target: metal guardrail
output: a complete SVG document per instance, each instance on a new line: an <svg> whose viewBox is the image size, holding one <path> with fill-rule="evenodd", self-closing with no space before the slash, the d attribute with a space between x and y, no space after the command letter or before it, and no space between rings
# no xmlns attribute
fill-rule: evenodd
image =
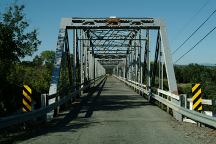
<svg viewBox="0 0 216 144"><path fill-rule="evenodd" d="M172 93L168 91L165 91L161 89L157 89L157 92L165 95L173 98L177 100L180 100L179 96Z"/></svg>
<svg viewBox="0 0 216 144"><path fill-rule="evenodd" d="M151 93L153 98L158 101L162 103L168 107L183 115L184 116L194 120L202 123L213 127L216 128L216 117L212 117L195 111L187 109L178 105L177 104L162 97L157 94ZM129 85L135 88L136 89L141 91L145 93L146 94L148 94L148 91L146 89L142 88L141 88L137 85L134 84L138 82L131 81L127 81L125 78L119 77L114 75L114 76L128 85ZM167 96L169 96L177 100L179 100L180 96L176 95L166 91L159 89L158 88L158 93L161 93Z"/></svg>
<svg viewBox="0 0 216 144"><path fill-rule="evenodd" d="M20 114L6 117L0 119L0 129L16 124L24 122L42 116L51 111L55 109L59 106L65 103L70 100L73 96L75 96L82 91L88 88L89 86L90 85L97 81L102 79L103 81L106 76L101 76L97 78L92 82L78 90L72 93L61 98L61 100L56 102L52 104L47 106L47 107L39 109L36 110L31 112L25 113ZM55 93L54 95L56 95Z"/></svg>
<svg viewBox="0 0 216 144"><path fill-rule="evenodd" d="M214 100L206 99L202 99L202 103L201 101L202 105L214 106ZM189 102L189 109L192 110L193 108L193 103L192 98L188 98L185 96L186 103L187 102ZM210 116L214 116L215 115L214 111L204 111L206 110L202 111L203 113Z"/></svg>
<svg viewBox="0 0 216 144"><path fill-rule="evenodd" d="M80 86L84 86L85 84L89 84L87 86L91 85L94 81L95 80L96 81L101 78L105 76L103 75L96 78L97 79L92 79L85 82L77 85L78 86L73 86L69 88L72 90L73 90L80 87ZM55 97L59 94L55 93L57 94L48 95L48 99L50 99L57 98Z"/></svg>
<svg viewBox="0 0 216 144"><path fill-rule="evenodd" d="M206 99L202 99L202 104L207 105L213 105L213 104L212 100ZM188 98L187 101L192 102L192 98Z"/></svg>

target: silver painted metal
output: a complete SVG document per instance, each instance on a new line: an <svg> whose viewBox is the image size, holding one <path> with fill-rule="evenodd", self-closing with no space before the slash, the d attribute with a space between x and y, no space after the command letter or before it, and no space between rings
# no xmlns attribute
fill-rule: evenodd
<svg viewBox="0 0 216 144"><path fill-rule="evenodd" d="M189 118L202 123L213 127L216 128L216 117L212 117L195 111L187 109L188 108L182 107L174 102L164 98L157 94L152 93L152 97L156 100L160 102L174 110L176 112L180 113L180 114L185 116ZM148 93L147 89L142 87L143 86L137 85L136 86L135 82L127 80L124 78L114 75L114 76L128 85L134 87L136 89L140 90L146 94L148 94ZM177 95L173 95L172 93L168 93L160 90L158 91L163 92L164 95L174 97L172 98L177 98Z"/></svg>
<svg viewBox="0 0 216 144"><path fill-rule="evenodd" d="M213 101L209 99L202 99L202 102L201 103L205 105L213 105ZM192 99L190 98L188 98L187 101L192 102Z"/></svg>
<svg viewBox="0 0 216 144"><path fill-rule="evenodd" d="M161 102L174 110L179 113L189 118L202 123L213 127L216 128L216 118L214 117L208 116L206 115L192 110L186 109L171 101L168 101L168 100L161 97L155 94L153 95L155 99Z"/></svg>
<svg viewBox="0 0 216 144"><path fill-rule="evenodd" d="M162 52L164 56L165 68L166 68L167 76L168 83L169 89L172 93L178 94L177 85L175 76L174 69L172 61L172 58L169 45L167 37L167 33L166 32L164 23L161 21L160 33L161 37L162 48Z"/></svg>
<svg viewBox="0 0 216 144"><path fill-rule="evenodd" d="M174 67L173 66L171 52L169 47L168 38L167 40L167 35L164 22L162 21L160 21L161 25L160 30L161 39L162 47L162 51L165 65L167 76L169 90L171 93L178 94L177 83L176 84L176 79L174 71ZM182 121L182 115L177 112L173 111L174 116L177 120ZM178 101L175 99L171 99L173 102L179 105L180 105L179 101Z"/></svg>
<svg viewBox="0 0 216 144"><path fill-rule="evenodd" d="M67 26L68 28L75 29L85 28L98 29L110 29L108 28L118 29L119 27L128 29L135 28L145 28L158 29L160 26L159 20L158 19L148 18L63 18L62 21L63 21L62 26Z"/></svg>
<svg viewBox="0 0 216 144"><path fill-rule="evenodd" d="M77 49L78 45L77 38L78 34L77 33L77 29L73 30L73 86L75 89L73 90L76 90L77 80L77 73L76 75L77 69L77 51L78 47Z"/></svg>

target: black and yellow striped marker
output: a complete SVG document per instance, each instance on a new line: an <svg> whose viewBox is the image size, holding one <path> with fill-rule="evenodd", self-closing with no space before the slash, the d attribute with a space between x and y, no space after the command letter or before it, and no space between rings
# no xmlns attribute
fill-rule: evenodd
<svg viewBox="0 0 216 144"><path fill-rule="evenodd" d="M201 84L199 83L195 83L197 84L192 84L192 95L193 93L192 100L193 104L192 109L198 111L202 111L202 99L201 95L202 93L201 88Z"/></svg>
<svg viewBox="0 0 216 144"><path fill-rule="evenodd" d="M31 98L32 92L31 88L27 85L24 85L23 88L23 93L22 106L23 104L22 110L23 112L27 112L31 111L31 107L32 99Z"/></svg>

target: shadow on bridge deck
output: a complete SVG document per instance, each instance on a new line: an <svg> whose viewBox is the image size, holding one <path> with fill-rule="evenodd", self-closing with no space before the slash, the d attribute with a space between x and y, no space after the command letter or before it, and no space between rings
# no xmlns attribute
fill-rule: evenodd
<svg viewBox="0 0 216 144"><path fill-rule="evenodd" d="M132 91L129 87L126 86L121 82L112 77L109 77L108 80L106 79L99 85L97 87L93 88L93 90L90 94L85 97L83 97L81 103L72 109L69 113L65 114L60 114L61 116L66 115L65 116L62 120L57 123L57 126L61 125L61 126L65 125L76 118L87 118L91 117L94 112L97 111L116 111L124 109L137 108L142 107L149 104L148 102L136 93Z"/></svg>
<svg viewBox="0 0 216 144"><path fill-rule="evenodd" d="M45 125L40 125L39 127L35 127L34 130L28 131L28 132L14 137L8 141L8 138L6 143L9 143L17 141L21 141L40 136L47 134L58 132L67 132L65 131L75 132L79 129L88 127L89 125L93 125L100 122L90 121L87 120L92 116L95 111L116 111L125 109L136 108L150 104L140 96L134 92L128 87L118 80L112 77L108 77L108 79L105 79L95 87L85 96L81 98L81 102L75 104L68 110L60 113L57 118L56 118L51 122ZM72 125L70 123L73 121ZM6 142L5 140L1 142Z"/></svg>
<svg viewBox="0 0 216 144"><path fill-rule="evenodd" d="M31 143L65 143L84 144L88 143L101 144L101 143L108 144L110 143L115 144L123 143L127 144L136 143L162 143L167 144L180 143L197 143L192 139L186 138L183 133L175 128L176 122L168 114L157 107L148 103L144 98L136 93L127 86L115 78L110 76L93 89L88 95L82 97L81 102L75 104L67 111L63 112L49 124L35 129L13 139L10 143L17 141L28 144Z"/></svg>

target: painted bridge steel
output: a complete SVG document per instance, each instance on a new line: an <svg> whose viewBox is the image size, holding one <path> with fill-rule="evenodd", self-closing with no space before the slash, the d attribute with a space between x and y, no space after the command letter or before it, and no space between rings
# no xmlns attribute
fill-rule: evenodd
<svg viewBox="0 0 216 144"><path fill-rule="evenodd" d="M58 84L60 77L61 66L63 58L66 56L68 73L67 79L69 80L71 86L75 87L75 89L79 89L79 85L89 80L93 79L106 73L114 74L147 86L149 99L151 99L151 95L152 87L157 87L163 90L164 82L164 70L168 81L168 89L171 93L178 94L176 80L173 67L172 60L165 27L164 22L159 19L149 18L121 18L112 17L108 18L62 18L58 38L55 63L55 67L53 71L52 80L49 92L49 96L57 93ZM69 45L73 45L72 49L73 53L73 63L72 65ZM54 98L48 100L50 105L60 98ZM181 119L181 116L177 113L173 112L177 119ZM50 120L53 115L53 111L47 115ZM154 37L154 42L150 42L151 37ZM153 53L153 60L151 58L150 52ZM154 84L157 78L157 86ZM71 36L73 41L69 42ZM172 101L178 103L174 98ZM149 62L153 61L153 65Z"/></svg>

